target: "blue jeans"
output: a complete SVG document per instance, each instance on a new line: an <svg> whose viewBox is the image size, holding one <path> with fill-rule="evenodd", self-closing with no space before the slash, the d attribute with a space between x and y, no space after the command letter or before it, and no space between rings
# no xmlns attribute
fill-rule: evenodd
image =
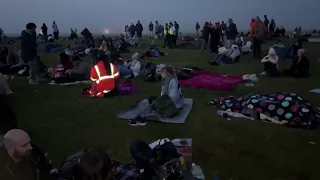
<svg viewBox="0 0 320 180"><path fill-rule="evenodd" d="M123 76L121 77L125 76L132 75L132 71L129 69L121 65L116 65L116 66L120 73L120 76Z"/></svg>

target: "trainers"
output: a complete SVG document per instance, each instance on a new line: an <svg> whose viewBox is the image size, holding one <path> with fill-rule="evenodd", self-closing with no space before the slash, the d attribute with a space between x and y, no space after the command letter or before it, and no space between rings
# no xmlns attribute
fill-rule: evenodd
<svg viewBox="0 0 320 180"><path fill-rule="evenodd" d="M268 74L264 71L265 72L260 73L260 75L264 75Z"/></svg>
<svg viewBox="0 0 320 180"><path fill-rule="evenodd" d="M128 124L132 126L145 126L147 123L142 119L144 118L138 117L134 119L129 119Z"/></svg>
<svg viewBox="0 0 320 180"><path fill-rule="evenodd" d="M30 85L34 85L39 84L37 81L29 79L29 83Z"/></svg>

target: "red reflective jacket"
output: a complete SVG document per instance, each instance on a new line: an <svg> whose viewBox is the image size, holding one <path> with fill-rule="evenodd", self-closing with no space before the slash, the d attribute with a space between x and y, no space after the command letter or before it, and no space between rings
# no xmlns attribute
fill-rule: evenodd
<svg viewBox="0 0 320 180"><path fill-rule="evenodd" d="M107 71L104 65L103 61L99 61L96 65L92 67L90 75L91 80L95 83L94 84L91 88L89 92L91 96L96 97L104 97L104 93L108 93L109 92L115 88L115 81L119 76L120 74L116 66L111 63L110 62L110 66L111 72L107 72Z"/></svg>

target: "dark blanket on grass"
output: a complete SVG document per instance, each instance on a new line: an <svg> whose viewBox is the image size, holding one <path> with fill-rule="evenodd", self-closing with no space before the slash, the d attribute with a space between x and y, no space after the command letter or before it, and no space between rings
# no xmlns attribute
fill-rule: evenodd
<svg viewBox="0 0 320 180"><path fill-rule="evenodd" d="M311 105L311 103L294 93L282 93L264 94L251 94L244 96L234 97L236 96L229 96L219 97L209 102L212 106L222 109L229 109L234 112L239 112L252 117L259 119L261 113L262 114L268 117L277 122L283 122L278 124L284 124L290 126L308 128L308 129L314 127L320 119L319 118L320 112L316 108Z"/></svg>

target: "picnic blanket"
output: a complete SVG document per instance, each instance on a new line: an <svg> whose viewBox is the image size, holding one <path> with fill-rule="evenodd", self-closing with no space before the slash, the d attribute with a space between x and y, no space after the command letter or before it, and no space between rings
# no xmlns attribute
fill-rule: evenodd
<svg viewBox="0 0 320 180"><path fill-rule="evenodd" d="M51 85L61 85L65 86L68 85L83 84L92 84L92 81L77 81L73 82L61 83L55 83L55 81L52 81L48 84Z"/></svg>
<svg viewBox="0 0 320 180"><path fill-rule="evenodd" d="M256 119L260 119L279 124L297 127L310 128L314 127L320 119L320 112L316 108L311 105L311 103L294 93L287 93L279 92L281 93L265 94L251 94L244 96L234 97L236 96L229 96L219 97L208 102L215 107L222 109L227 109L233 112L241 113L247 115Z"/></svg>
<svg viewBox="0 0 320 180"><path fill-rule="evenodd" d="M162 118L157 115L154 111L150 111L150 107L149 103L147 99L143 99L137 104L133 106L118 114L117 117L118 118L127 120L137 118L135 117L140 116L148 120L153 121L157 121L165 123L184 124L192 108L193 103L193 99L184 99L184 104L178 115L172 118Z"/></svg>
<svg viewBox="0 0 320 180"><path fill-rule="evenodd" d="M232 90L234 87L236 85L244 82L243 78L240 76L236 76L224 75L212 72L201 71L197 71L193 70L192 73L194 76L188 79L184 80L179 80L180 84L183 86L190 86L198 88L203 88L213 90Z"/></svg>

